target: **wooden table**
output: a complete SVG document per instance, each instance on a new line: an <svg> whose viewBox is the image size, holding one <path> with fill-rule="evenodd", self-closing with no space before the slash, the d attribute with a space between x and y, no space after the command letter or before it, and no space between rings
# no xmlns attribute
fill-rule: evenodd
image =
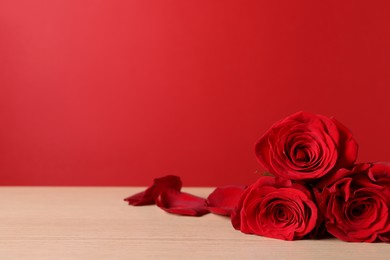
<svg viewBox="0 0 390 260"><path fill-rule="evenodd" d="M133 207L126 204L123 198L143 189L139 188L53 187L0 187L0 259L152 259L333 259L390 259L390 244L378 243L371 244L363 243L348 243L332 239L324 240L284 241L243 234L233 229L228 218L211 214L201 217L185 217L168 214L155 206ZM191 188L185 190L205 197L212 189L207 188Z"/></svg>

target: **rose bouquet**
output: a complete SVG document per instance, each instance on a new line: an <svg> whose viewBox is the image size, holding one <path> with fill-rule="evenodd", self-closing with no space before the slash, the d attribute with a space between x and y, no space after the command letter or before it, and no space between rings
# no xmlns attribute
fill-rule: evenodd
<svg viewBox="0 0 390 260"><path fill-rule="evenodd" d="M274 124L255 144L255 152L258 162L268 171L267 175L262 176L254 183L248 186L238 186L234 185L218 187L205 199L181 191L182 183L179 177L171 175L155 179L153 185L144 191L124 199L132 206L155 204L169 213L192 216L200 216L210 213L229 216L234 228L244 233L286 240L293 240L307 238L318 238L333 236L345 241L358 242L373 242L377 241L390 242L390 163L365 163L355 164L357 156L358 146L350 131L335 119L300 111Z"/></svg>

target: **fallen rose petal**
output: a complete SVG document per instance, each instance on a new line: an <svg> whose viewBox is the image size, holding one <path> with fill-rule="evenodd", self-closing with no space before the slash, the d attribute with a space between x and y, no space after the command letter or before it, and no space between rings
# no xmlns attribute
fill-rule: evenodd
<svg viewBox="0 0 390 260"><path fill-rule="evenodd" d="M178 191L170 189L172 190L167 190L163 192L159 196L156 201L156 205L165 211L174 214L184 215L191 216L201 216L209 213L206 200L203 198L198 197L191 194Z"/></svg>
<svg viewBox="0 0 390 260"><path fill-rule="evenodd" d="M207 201L208 207L210 212L217 214L226 216L230 216L234 210L241 196L244 192L247 186L230 185L228 186L218 187L208 196Z"/></svg>
<svg viewBox="0 0 390 260"><path fill-rule="evenodd" d="M172 175L168 175L160 178L155 178L153 185L149 187L144 191L138 193L124 199L126 201L131 205L135 206L148 205L154 204L157 197L164 191L168 190L181 191L182 183L180 177Z"/></svg>

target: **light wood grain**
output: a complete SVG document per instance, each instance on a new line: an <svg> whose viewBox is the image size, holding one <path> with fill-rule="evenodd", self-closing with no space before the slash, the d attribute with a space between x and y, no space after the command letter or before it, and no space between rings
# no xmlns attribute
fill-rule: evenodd
<svg viewBox="0 0 390 260"><path fill-rule="evenodd" d="M141 188L39 187L0 187L0 259L256 259L390 259L390 245L382 243L369 244L361 243L347 243L333 239L327 240L310 240L290 242L243 234L233 229L229 219L211 214L201 217L186 217L167 214L155 206L133 207L126 204L122 199L143 189ZM192 188L185 190L205 197L212 190L208 188Z"/></svg>

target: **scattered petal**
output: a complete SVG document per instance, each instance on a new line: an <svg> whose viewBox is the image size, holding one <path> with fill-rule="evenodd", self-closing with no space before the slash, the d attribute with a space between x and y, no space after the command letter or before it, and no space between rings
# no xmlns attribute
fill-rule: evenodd
<svg viewBox="0 0 390 260"><path fill-rule="evenodd" d="M169 213L182 215L193 216L201 216L209 213L206 200L203 198L198 197L191 194L178 191L170 189L165 191L160 194L156 201L157 206Z"/></svg>
<svg viewBox="0 0 390 260"><path fill-rule="evenodd" d="M217 214L226 216L230 216L236 207L241 196L244 192L247 187L248 186L231 185L227 186L218 187L208 196L207 201L210 212Z"/></svg>
<svg viewBox="0 0 390 260"><path fill-rule="evenodd" d="M131 205L135 206L148 205L155 204L155 201L160 194L165 191L168 190L181 191L182 183L180 177L172 175L168 175L163 177L154 179L153 185L149 187L144 191L138 193L124 199L126 201Z"/></svg>

